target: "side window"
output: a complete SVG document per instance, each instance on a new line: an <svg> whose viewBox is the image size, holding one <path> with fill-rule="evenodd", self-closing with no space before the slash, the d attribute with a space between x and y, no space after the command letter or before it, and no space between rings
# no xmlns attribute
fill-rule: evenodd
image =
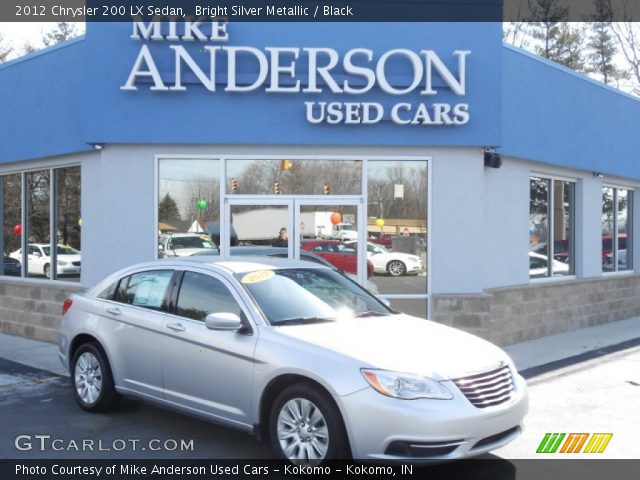
<svg viewBox="0 0 640 480"><path fill-rule="evenodd" d="M178 296L176 310L177 315L197 320L203 321L208 314L215 313L235 313L242 318L242 312L239 306L228 289L222 282L217 279L207 275L193 272L185 272Z"/></svg>
<svg viewBox="0 0 640 480"><path fill-rule="evenodd" d="M125 278L121 279L115 294L114 300L120 302L136 306L159 310L164 307L164 303L165 295L173 274L172 270L160 270L137 273Z"/></svg>

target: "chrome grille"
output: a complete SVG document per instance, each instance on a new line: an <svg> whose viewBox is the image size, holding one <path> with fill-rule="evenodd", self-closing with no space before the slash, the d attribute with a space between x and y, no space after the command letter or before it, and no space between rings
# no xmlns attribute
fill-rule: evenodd
<svg viewBox="0 0 640 480"><path fill-rule="evenodd" d="M504 366L499 368L485 372L453 380L456 385L471 403L478 408L485 408L491 406L502 404L510 399L514 389L512 375L508 366Z"/></svg>

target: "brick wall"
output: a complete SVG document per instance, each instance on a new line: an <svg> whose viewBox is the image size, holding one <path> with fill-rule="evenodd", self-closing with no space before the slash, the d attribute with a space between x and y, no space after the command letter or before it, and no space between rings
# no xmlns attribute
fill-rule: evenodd
<svg viewBox="0 0 640 480"><path fill-rule="evenodd" d="M0 332L55 343L57 342L57 330L60 323L61 311L64 300L71 293L80 290L80 286L71 286L67 284L44 283L34 282L17 279L1 279L0 284Z"/></svg>
<svg viewBox="0 0 640 480"><path fill-rule="evenodd" d="M508 288L489 289L480 295L433 295L433 318L438 322L468 331L500 345L507 345L562 332L634 317L640 315L640 275L618 275L598 279L555 281Z"/></svg>

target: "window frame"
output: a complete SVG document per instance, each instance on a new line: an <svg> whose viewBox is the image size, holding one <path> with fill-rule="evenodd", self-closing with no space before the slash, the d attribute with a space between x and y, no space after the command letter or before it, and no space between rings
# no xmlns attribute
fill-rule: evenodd
<svg viewBox="0 0 640 480"><path fill-rule="evenodd" d="M82 269L78 281L62 280L57 273L57 268L51 268L51 278L41 277L43 278L28 276L28 253L26 248L29 243L27 236L29 226L28 217L28 194L26 186L26 178L29 173L49 170L50 178L56 180L50 181L49 197L49 246L57 245L57 226L58 220L57 199L57 171L69 168L80 168L80 185L82 186L82 175L83 167L81 161L63 158L55 160L28 162L28 165L17 168L0 169L1 183L0 193L4 194L4 177L12 175L19 175L21 187L20 196L20 203L21 213L20 222L22 230L19 249L21 253L21 269L19 278L27 282L40 283L44 282L48 283L53 282L58 285L78 286L82 284ZM3 264L0 268L0 280L16 278L5 273ZM0 218L4 225L4 206L3 195L0 199ZM57 263L57 249L52 249L51 264ZM0 245L4 252L4 233L0 239ZM82 205L82 187L80 191L80 205ZM82 218L82 206L79 214Z"/></svg>
<svg viewBox="0 0 640 480"><path fill-rule="evenodd" d="M549 181L549 190L547 195L548 203L548 208L547 221L548 231L547 248L544 250L547 257L547 268L548 276L542 277L532 277L529 273L529 279L530 283L546 282L553 281L561 281L569 279L575 279L577 276L577 244L576 239L578 235L577 228L576 214L579 210L576 204L578 198L577 194L578 184L581 179L566 176L553 174L537 171L529 171L529 198L531 193L531 179L536 178ZM555 182L567 182L573 185L570 198L570 231L571 233L568 244L568 249L572 263L570 266L570 273L566 275L554 275L553 262L555 253L555 239L553 239L553 232L555 216L554 208L555 196ZM529 219L531 215L530 199L529 201Z"/></svg>
<svg viewBox="0 0 640 480"><path fill-rule="evenodd" d="M635 188L631 186L605 182L603 182L601 189L601 197L602 199L602 191L606 188L611 188L613 191L612 204L613 202L613 226L612 224L613 235L611 241L612 246L613 260L612 264L613 268L611 271L605 271L601 260L601 269L602 275L622 275L635 273L634 262L634 252L635 248L634 233L634 214ZM618 190L626 190L631 198L627 205L627 222L629 227L626 233L625 246L627 258L627 264L631 267L620 271L618 261L619 257L618 238ZM600 255L602 255L602 228L599 243L600 249ZM603 210L603 204L601 199L600 216L602 216Z"/></svg>
<svg viewBox="0 0 640 480"><path fill-rule="evenodd" d="M213 278L219 281L227 288L234 300L240 308L242 315L240 316L243 324L242 328L235 332L247 335L252 335L256 326L254 319L257 314L264 324L268 324L262 316L257 307L252 301L249 303L232 283L220 273L205 269L193 268L183 268L176 268L171 290L165 313L178 320L192 322L198 325L206 326L204 321L182 316L177 314L177 302L185 273L188 272L205 275Z"/></svg>

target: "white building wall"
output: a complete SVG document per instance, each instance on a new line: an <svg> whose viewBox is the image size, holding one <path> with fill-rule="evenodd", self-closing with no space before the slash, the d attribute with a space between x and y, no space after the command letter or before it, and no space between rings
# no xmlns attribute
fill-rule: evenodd
<svg viewBox="0 0 640 480"><path fill-rule="evenodd" d="M481 149L452 149L434 151L431 172L431 196L430 221L431 235L430 239L431 257L431 294L448 294L481 293L484 286L483 258L485 247L484 197L485 193L483 155Z"/></svg>
<svg viewBox="0 0 640 480"><path fill-rule="evenodd" d="M106 275L131 264L154 259L156 252L153 245L157 243L157 225L155 225L155 186L154 157L152 151L144 147L106 145L99 153L99 160L83 163L83 178L82 193L83 211L82 256L83 268L81 281L84 286L91 286Z"/></svg>
<svg viewBox="0 0 640 480"><path fill-rule="evenodd" d="M482 254L478 257L477 263L484 266L484 274L483 283L486 288L525 284L529 282L529 269L528 252L529 248L530 170L526 164L503 157L503 163L500 169L484 168L484 204L483 219L484 233Z"/></svg>

